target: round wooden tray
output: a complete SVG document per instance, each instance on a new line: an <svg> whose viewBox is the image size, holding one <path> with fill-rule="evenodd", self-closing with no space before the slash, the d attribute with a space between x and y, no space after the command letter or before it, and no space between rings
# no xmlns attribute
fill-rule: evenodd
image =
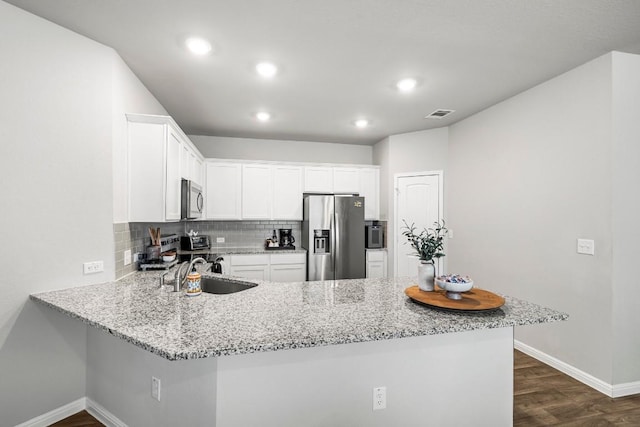
<svg viewBox="0 0 640 427"><path fill-rule="evenodd" d="M477 288L473 288L467 292L461 293L462 299L458 300L453 300L446 297L445 291L436 286L436 290L431 292L423 291L419 289L417 285L405 289L405 294L414 301L423 304L434 307L453 310L472 311L494 310L502 306L505 302L504 298L491 292Z"/></svg>

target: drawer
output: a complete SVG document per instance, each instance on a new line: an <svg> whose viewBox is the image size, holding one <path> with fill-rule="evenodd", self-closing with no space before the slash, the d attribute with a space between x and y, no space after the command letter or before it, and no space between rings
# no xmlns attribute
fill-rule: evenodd
<svg viewBox="0 0 640 427"><path fill-rule="evenodd" d="M250 255L233 255L229 258L231 258L230 263L232 266L253 265L269 265L269 254L252 254Z"/></svg>
<svg viewBox="0 0 640 427"><path fill-rule="evenodd" d="M380 250L373 251L369 249L366 253L368 262L369 261L384 261L384 258L385 252Z"/></svg>
<svg viewBox="0 0 640 427"><path fill-rule="evenodd" d="M271 254L271 265L292 264L304 264L306 261L306 253L287 253L285 254Z"/></svg>

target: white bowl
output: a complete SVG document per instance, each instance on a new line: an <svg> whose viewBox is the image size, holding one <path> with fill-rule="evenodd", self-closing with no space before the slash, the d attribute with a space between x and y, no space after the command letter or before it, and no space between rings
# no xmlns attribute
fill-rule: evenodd
<svg viewBox="0 0 640 427"><path fill-rule="evenodd" d="M176 257L176 255L166 256L167 255L163 256L162 257L163 262L167 262L166 263L174 261Z"/></svg>
<svg viewBox="0 0 640 427"><path fill-rule="evenodd" d="M473 280L465 283L455 283L443 281L437 278L436 279L436 284L442 289L451 292L467 292L473 288Z"/></svg>

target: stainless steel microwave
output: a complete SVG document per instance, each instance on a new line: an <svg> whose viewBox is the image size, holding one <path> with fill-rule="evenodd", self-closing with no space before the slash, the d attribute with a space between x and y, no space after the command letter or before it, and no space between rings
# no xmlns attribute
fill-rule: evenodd
<svg viewBox="0 0 640 427"><path fill-rule="evenodd" d="M370 225L366 226L365 239L365 247L368 249L372 249L383 248L384 244L383 227L379 225Z"/></svg>
<svg viewBox="0 0 640 427"><path fill-rule="evenodd" d="M181 196L181 219L198 219L202 217L204 202L202 187L192 181L188 180L182 179Z"/></svg>

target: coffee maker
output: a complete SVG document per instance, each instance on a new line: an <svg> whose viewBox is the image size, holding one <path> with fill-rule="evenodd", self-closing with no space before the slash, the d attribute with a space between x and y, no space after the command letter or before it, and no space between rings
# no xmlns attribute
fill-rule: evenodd
<svg viewBox="0 0 640 427"><path fill-rule="evenodd" d="M281 249L295 249L294 243L295 239L292 234L292 229L279 229L279 245Z"/></svg>

